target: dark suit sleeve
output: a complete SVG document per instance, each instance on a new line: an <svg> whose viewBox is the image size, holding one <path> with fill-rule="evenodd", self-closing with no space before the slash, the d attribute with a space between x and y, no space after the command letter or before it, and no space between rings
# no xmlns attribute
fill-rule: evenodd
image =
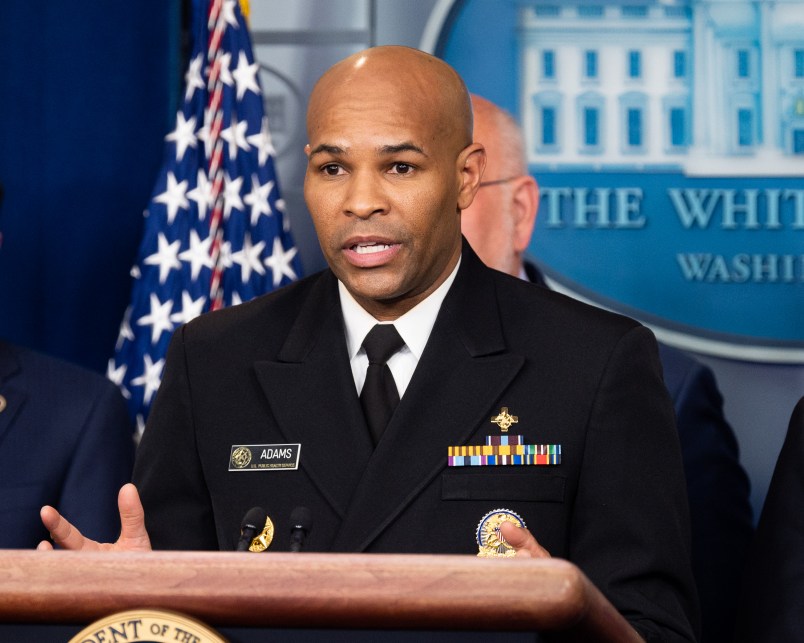
<svg viewBox="0 0 804 643"><path fill-rule="evenodd" d="M647 329L637 326L622 337L612 352L600 381L589 419L579 490L572 513L570 557L648 641L692 641L698 626L698 607L690 566L688 507L679 447L672 406L662 380L655 339Z"/></svg>
<svg viewBox="0 0 804 643"><path fill-rule="evenodd" d="M117 494L120 487L131 480L134 452L134 441L126 406L118 389L110 382L97 378L98 385L93 388L94 398L75 442L75 448L60 493L56 507L88 537L103 542L114 542L121 532L117 503Z"/></svg>
<svg viewBox="0 0 804 643"><path fill-rule="evenodd" d="M745 576L741 606L738 617L737 640L741 643L772 643L801 640L804 627L804 397L798 403L792 415L784 443L778 458L750 554Z"/></svg>
<svg viewBox="0 0 804 643"><path fill-rule="evenodd" d="M707 643L732 641L740 583L748 549L753 535L753 521L750 503L750 482L739 462L739 451L737 441L723 414L722 399L711 370L691 359L673 393L690 506L692 537L692 562L702 610L702 642Z"/></svg>
<svg viewBox="0 0 804 643"><path fill-rule="evenodd" d="M134 481L138 488L146 514L146 526L154 549L219 550L214 523L212 505L198 456L184 341L185 327L181 327L173 336L168 350L163 378L138 449L134 472Z"/></svg>

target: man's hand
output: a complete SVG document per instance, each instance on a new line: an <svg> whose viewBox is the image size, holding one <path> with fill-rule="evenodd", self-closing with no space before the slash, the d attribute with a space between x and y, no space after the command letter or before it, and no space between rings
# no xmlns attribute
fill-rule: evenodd
<svg viewBox="0 0 804 643"><path fill-rule="evenodd" d="M145 527L145 514L136 487L129 483L122 487L117 498L121 523L121 535L115 543L99 543L84 536L53 507L46 506L41 509L40 514L43 523L55 544L65 549L91 551L151 551L150 539ZM41 541L36 550L53 550L53 545L48 541Z"/></svg>
<svg viewBox="0 0 804 643"><path fill-rule="evenodd" d="M516 551L516 557L537 558L549 558L550 554L540 545L532 534L526 528L520 527L509 521L503 521L500 526L500 532L503 537Z"/></svg>

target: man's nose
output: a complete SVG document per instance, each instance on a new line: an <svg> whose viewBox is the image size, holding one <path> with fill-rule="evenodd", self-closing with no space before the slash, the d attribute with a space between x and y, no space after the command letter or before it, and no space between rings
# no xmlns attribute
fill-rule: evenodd
<svg viewBox="0 0 804 643"><path fill-rule="evenodd" d="M343 211L348 215L365 219L377 214L385 214L388 210L387 196L383 184L383 178L376 173L368 171L358 171L353 173L350 179Z"/></svg>

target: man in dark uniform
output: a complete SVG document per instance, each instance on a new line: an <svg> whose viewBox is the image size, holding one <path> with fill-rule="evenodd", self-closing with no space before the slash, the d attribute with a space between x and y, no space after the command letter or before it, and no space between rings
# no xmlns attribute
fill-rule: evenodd
<svg viewBox="0 0 804 643"><path fill-rule="evenodd" d="M308 505L315 519L308 550L476 554L475 529L485 515L502 508L530 529L503 521L499 532L518 556L563 556L576 564L647 640L692 641L697 624L695 592L689 565L688 518L677 435L652 333L634 321L593 308L485 267L461 237L460 218L478 189L485 163L485 149L472 141L471 108L465 86L452 67L424 53L403 47L379 47L356 54L333 66L316 84L308 104L305 195L329 269L252 302L198 318L175 333L168 355L164 378L138 453L135 475L146 517L133 486L120 493L124 532L113 548L233 549L238 524L249 506L262 505L282 523L297 505ZM69 547L94 547L47 507L42 516L57 543ZM398 400L388 422L379 424L365 389L374 390L378 372L389 403ZM370 357L376 325L391 325L400 342L383 358ZM505 441L538 447L539 456L508 460ZM499 457L464 458L459 447L478 449L496 441ZM289 468L272 468L274 454L299 449ZM279 528L272 549L288 549L290 534Z"/></svg>

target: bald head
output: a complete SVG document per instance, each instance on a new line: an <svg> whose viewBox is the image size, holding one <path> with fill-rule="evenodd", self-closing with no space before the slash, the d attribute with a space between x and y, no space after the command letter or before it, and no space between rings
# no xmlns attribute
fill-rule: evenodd
<svg viewBox="0 0 804 643"><path fill-rule="evenodd" d="M482 143L487 151L487 164L483 181L492 181L527 174L527 169L522 134L518 124L511 114L483 97L472 94L471 99L474 115L474 140Z"/></svg>
<svg viewBox="0 0 804 643"><path fill-rule="evenodd" d="M334 104L353 107L357 119L362 109L391 101L404 101L412 116L427 118L434 126L435 133L443 143L448 142L457 151L472 143L472 113L468 91L463 81L454 69L441 60L416 49L399 46L382 46L361 51L333 65L319 80L314 87L308 104L307 121L308 140L313 140L322 120L322 114Z"/></svg>
<svg viewBox="0 0 804 643"><path fill-rule="evenodd" d="M524 253L529 244L533 230L538 202L538 190L535 180L528 174L522 133L515 119L507 112L485 98L473 95L471 99L474 112L474 140L483 145L486 151L487 162L481 186L470 206L462 212L462 232L478 255L487 265L515 276L522 275Z"/></svg>

